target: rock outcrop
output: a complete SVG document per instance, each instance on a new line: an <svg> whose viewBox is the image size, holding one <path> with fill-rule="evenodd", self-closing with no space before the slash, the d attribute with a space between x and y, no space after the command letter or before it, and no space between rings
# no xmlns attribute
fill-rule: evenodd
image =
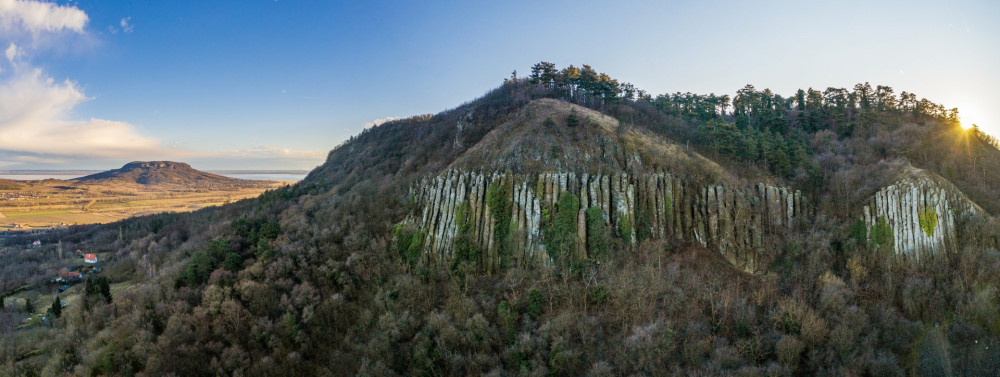
<svg viewBox="0 0 1000 377"><path fill-rule="evenodd" d="M411 194L416 208L407 221L426 233L422 250L429 261L441 262L453 259L453 244L462 226L458 221L466 221L470 239L480 248L480 264L489 271L499 268L505 258L520 265L553 265L553 256L546 252L545 229L562 193L573 194L580 202L575 232L578 249L585 253L588 248L585 210L599 207L607 234L616 236L628 243L635 243L640 238L687 240L717 250L738 266L754 270L764 234L788 229L796 218L813 215L810 206L800 192L761 183L739 187L691 185L667 172L636 174L621 173L611 174L544 173L535 175L523 175L499 172L485 173L450 170L441 175L423 180L412 187ZM489 192L504 194L509 212L498 216L509 220L509 232L505 240L497 240L496 229L497 214L490 206ZM503 249L510 255L499 255Z"/></svg>
<svg viewBox="0 0 1000 377"><path fill-rule="evenodd" d="M955 242L956 230L955 219L963 213L975 213L981 210L958 189L943 179L913 168L908 176L887 187L882 188L869 199L869 203L863 207L863 219L867 227L870 241L874 239L878 244L879 232L891 233L891 239L881 240L886 244L877 246L892 248L895 252L917 260L923 257L942 253ZM880 227L889 227L880 231Z"/></svg>

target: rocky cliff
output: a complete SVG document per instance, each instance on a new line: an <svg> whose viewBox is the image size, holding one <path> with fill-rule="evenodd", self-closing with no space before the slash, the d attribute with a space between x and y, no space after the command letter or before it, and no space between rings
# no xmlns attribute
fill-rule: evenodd
<svg viewBox="0 0 1000 377"><path fill-rule="evenodd" d="M506 263L551 266L556 255L546 249L546 230L553 225L553 214L566 209L559 208L561 195L570 194L579 203L576 224L571 233L575 235L575 252L584 258L592 256L595 245L589 244L595 230L634 244L639 238L687 240L717 250L733 263L754 271L763 235L789 229L796 218L813 215L808 202L799 192L767 184L736 186L713 185L701 186L690 184L667 172L632 174L543 173L532 176L499 172L485 173L450 170L443 174L414 184L411 193L415 210L405 222L413 225L424 233L422 251L430 262L446 262L454 258L453 249L456 237L464 228L480 251L479 263L488 270L494 270ZM586 213L589 208L599 209L603 223L601 227L588 226ZM504 213L498 213L490 204L504 207ZM503 198L490 198L499 194Z"/></svg>
<svg viewBox="0 0 1000 377"><path fill-rule="evenodd" d="M868 239L880 247L891 248L895 252L914 259L942 253L954 244L956 235L955 220L959 215L983 212L980 208L958 189L944 179L926 171L910 168L899 180L875 193L863 208L863 217L868 233Z"/></svg>

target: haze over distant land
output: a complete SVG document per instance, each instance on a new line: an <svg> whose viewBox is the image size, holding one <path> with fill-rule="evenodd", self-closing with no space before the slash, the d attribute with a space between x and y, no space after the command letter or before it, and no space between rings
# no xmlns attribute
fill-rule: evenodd
<svg viewBox="0 0 1000 377"><path fill-rule="evenodd" d="M733 95L746 84L788 94L800 88L848 87L865 82L909 90L948 107L958 107L964 124L978 123L987 132L1000 133L1000 91L1000 42L1000 5L994 2L883 2L847 1L807 6L792 1L691 3L687 2L498 3L422 4L306 4L295 2L212 2L194 6L180 2L119 4L106 2L62 4L30 0L4 2L0 17L0 169L103 169L136 160L181 160L206 169L310 169L324 161L327 151L378 120L439 111L481 94L516 67L524 77L530 65L544 58L561 66L583 60L654 95L682 91Z"/></svg>

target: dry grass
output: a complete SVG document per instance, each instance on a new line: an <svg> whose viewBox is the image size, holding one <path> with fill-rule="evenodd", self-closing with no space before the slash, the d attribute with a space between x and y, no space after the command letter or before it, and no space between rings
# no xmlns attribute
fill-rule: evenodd
<svg viewBox="0 0 1000 377"><path fill-rule="evenodd" d="M274 182L261 183L242 188L221 188L215 191L202 188L185 190L174 187L167 189L137 185L109 184L96 185L56 180L23 182L17 190L0 190L0 220L0 231L11 230L30 230L65 225L107 223L135 216L164 212L188 212L211 206L215 206L258 196L266 190L280 187L284 183Z"/></svg>
<svg viewBox="0 0 1000 377"><path fill-rule="evenodd" d="M727 177L725 170L716 163L683 146L637 127L625 124L614 118L591 109L556 99L543 98L532 101L485 135L481 141L467 150L451 164L451 168L478 170L513 171L517 173L532 173L549 171L600 172L642 169L668 171L679 174L689 170L713 182L719 182ZM567 121L571 114L577 117L580 125L569 127Z"/></svg>

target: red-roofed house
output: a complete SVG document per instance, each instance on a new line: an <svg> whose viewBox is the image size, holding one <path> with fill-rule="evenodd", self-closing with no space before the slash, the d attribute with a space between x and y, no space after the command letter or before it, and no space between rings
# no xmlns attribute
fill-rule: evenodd
<svg viewBox="0 0 1000 377"><path fill-rule="evenodd" d="M57 282L73 282L78 281L82 279L82 274L78 272L68 271L61 271L59 278L56 279Z"/></svg>
<svg viewBox="0 0 1000 377"><path fill-rule="evenodd" d="M84 262L94 264L98 263L98 260L96 254L85 254L84 258Z"/></svg>

